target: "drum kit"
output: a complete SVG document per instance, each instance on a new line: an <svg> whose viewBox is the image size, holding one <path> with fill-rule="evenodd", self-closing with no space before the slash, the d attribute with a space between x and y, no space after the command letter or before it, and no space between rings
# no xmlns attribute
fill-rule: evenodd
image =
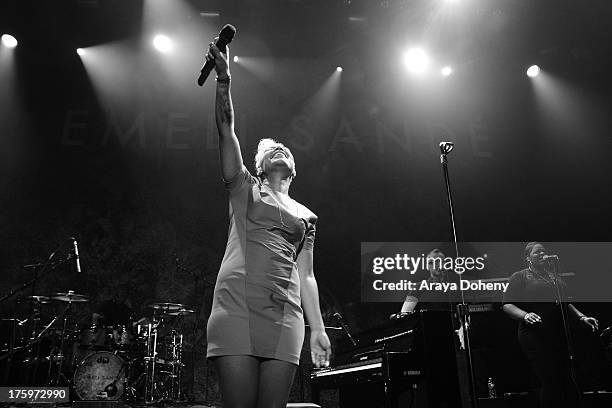
<svg viewBox="0 0 612 408"><path fill-rule="evenodd" d="M153 303L148 306L147 316L139 319L127 318L120 323L108 321L101 315L94 313L91 324L81 326L72 324L74 309L89 301L88 296L69 291L45 296L38 295L26 297L32 305L32 315L24 321L17 319L2 319L11 322L13 328L28 327L28 334L21 339L14 338L4 350L0 350L0 358L20 366L22 372L26 372L27 379L21 378L20 385L25 385L24 381L33 386L70 386L80 400L117 400L150 404L162 402L179 402L185 400L182 390L183 358L183 345L182 320L195 312L185 305L177 303ZM47 324L41 325L42 317L41 310L52 303L65 306Z"/></svg>

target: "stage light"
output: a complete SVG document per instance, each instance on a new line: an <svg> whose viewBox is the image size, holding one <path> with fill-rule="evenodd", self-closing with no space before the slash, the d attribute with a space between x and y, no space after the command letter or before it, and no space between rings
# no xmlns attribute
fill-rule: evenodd
<svg viewBox="0 0 612 408"><path fill-rule="evenodd" d="M343 70L343 68L339 66L336 68L337 73L338 72L342 72Z"/></svg>
<svg viewBox="0 0 612 408"><path fill-rule="evenodd" d="M8 48L15 48L18 44L18 42L15 37L9 34L3 34L1 38L1 41L4 46Z"/></svg>
<svg viewBox="0 0 612 408"><path fill-rule="evenodd" d="M81 56L85 55L86 51L82 48L77 48L77 50L76 51L79 56Z"/></svg>
<svg viewBox="0 0 612 408"><path fill-rule="evenodd" d="M531 65L527 70L527 76L531 78L534 78L539 75L540 71L540 67L537 65Z"/></svg>
<svg viewBox="0 0 612 408"><path fill-rule="evenodd" d="M404 62L409 70L414 73L422 73L426 71L429 65L429 59L425 51L420 48L411 48L404 56Z"/></svg>
<svg viewBox="0 0 612 408"><path fill-rule="evenodd" d="M441 69L441 73L444 77L448 77L449 76L453 73L453 69L449 66L446 66Z"/></svg>
<svg viewBox="0 0 612 408"><path fill-rule="evenodd" d="M154 37L153 42L154 47L159 51L163 53L169 52L172 48L172 42L167 36L159 34Z"/></svg>
<svg viewBox="0 0 612 408"><path fill-rule="evenodd" d="M239 61L239 57L238 56L234 56L233 58L233 62L236 63L240 62Z"/></svg>

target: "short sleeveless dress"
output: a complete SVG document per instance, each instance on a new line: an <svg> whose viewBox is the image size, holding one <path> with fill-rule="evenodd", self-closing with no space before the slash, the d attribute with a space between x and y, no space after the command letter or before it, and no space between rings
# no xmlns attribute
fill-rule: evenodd
<svg viewBox="0 0 612 408"><path fill-rule="evenodd" d="M231 355L247 355L276 359L298 364L304 338L304 322L300 296L300 281L296 262L299 251L313 251L317 216L304 206L295 202L289 212L271 196L269 188L264 185L243 166L242 170L226 184L229 194L229 234L225 252L215 285L212 309L207 328L207 357Z"/></svg>

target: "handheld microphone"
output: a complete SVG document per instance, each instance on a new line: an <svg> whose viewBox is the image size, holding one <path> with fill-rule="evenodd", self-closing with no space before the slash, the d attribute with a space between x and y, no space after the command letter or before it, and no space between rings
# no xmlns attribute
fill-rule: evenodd
<svg viewBox="0 0 612 408"><path fill-rule="evenodd" d="M542 260L547 261L557 260L559 259L558 255L544 255L542 258Z"/></svg>
<svg viewBox="0 0 612 408"><path fill-rule="evenodd" d="M353 346L357 346L357 342L353 337L350 332L348 327L340 313L337 312L332 315L338 320L343 330L346 334Z"/></svg>
<svg viewBox="0 0 612 408"><path fill-rule="evenodd" d="M77 273L81 273L80 259L79 254L78 248L77 241L75 238L71 238L71 239L73 243L73 247L76 263L76 265Z"/></svg>
<svg viewBox="0 0 612 408"><path fill-rule="evenodd" d="M234 36L236 32L236 28L230 24L226 24L221 31L215 44L219 48L221 52L225 53L227 45L232 42ZM199 86L203 85L209 75L215 64L214 60L207 60L201 69L197 82Z"/></svg>

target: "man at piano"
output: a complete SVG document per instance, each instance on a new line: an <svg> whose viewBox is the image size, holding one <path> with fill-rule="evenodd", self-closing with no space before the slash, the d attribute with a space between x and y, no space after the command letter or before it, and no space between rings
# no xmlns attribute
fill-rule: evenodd
<svg viewBox="0 0 612 408"><path fill-rule="evenodd" d="M418 305L420 310L439 310L450 311L452 308L450 294L439 291L427 291L416 289L408 292L406 297L402 305L400 312L391 315L390 319L396 319L404 317L412 313L416 310ZM441 262L428 261L439 258L444 259L445 255L440 249L435 248L426 255L429 278L423 279L429 283L442 283L449 282L449 277L446 270L439 268ZM421 287L420 282L416 287Z"/></svg>

